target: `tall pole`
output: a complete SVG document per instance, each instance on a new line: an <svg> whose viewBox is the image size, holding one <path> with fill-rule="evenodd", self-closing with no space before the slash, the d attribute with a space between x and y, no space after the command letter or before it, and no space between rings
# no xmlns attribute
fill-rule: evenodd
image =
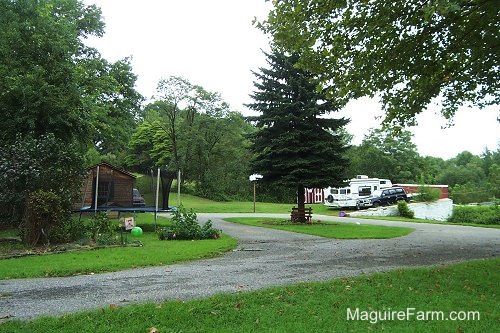
<svg viewBox="0 0 500 333"><path fill-rule="evenodd" d="M262 178L262 175L256 174L252 174L254 175L249 176L249 179L252 183L253 181L253 211L255 214L256 210L256 182L257 180Z"/></svg>
<svg viewBox="0 0 500 333"><path fill-rule="evenodd" d="M255 214L256 210L256 181L253 181L253 211Z"/></svg>
<svg viewBox="0 0 500 333"><path fill-rule="evenodd" d="M94 207L94 212L96 215L97 209L98 199L98 195L99 177L100 167L98 164L97 166L96 173L97 171L96 177L95 194Z"/></svg>
<svg viewBox="0 0 500 333"><path fill-rule="evenodd" d="M178 196L177 194L178 208L181 204L181 170L178 170L178 180L177 178Z"/></svg>
<svg viewBox="0 0 500 333"><path fill-rule="evenodd" d="M157 177L156 192L155 209L155 219L154 223L155 229L156 231L156 218L158 210L159 191L160 173L160 168L158 168L157 173Z"/></svg>
<svg viewBox="0 0 500 333"><path fill-rule="evenodd" d="M157 213L158 209L159 201L158 203L159 197L159 191L160 173L160 168L158 168L157 173L156 191L155 196L155 210Z"/></svg>

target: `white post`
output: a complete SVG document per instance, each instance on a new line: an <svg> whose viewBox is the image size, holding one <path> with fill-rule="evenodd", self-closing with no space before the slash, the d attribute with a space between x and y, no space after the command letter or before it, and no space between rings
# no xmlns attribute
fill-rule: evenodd
<svg viewBox="0 0 500 333"><path fill-rule="evenodd" d="M178 208L181 204L181 174L181 170L178 170L178 177L177 181L178 189L177 188L178 192L177 198L178 204Z"/></svg>
<svg viewBox="0 0 500 333"><path fill-rule="evenodd" d="M160 168L158 168L157 172L157 176L156 193L156 197L155 212L159 212L158 211L159 202L158 204L159 197L159 192L160 174Z"/></svg>
<svg viewBox="0 0 500 333"><path fill-rule="evenodd" d="M100 167L101 166L97 165L96 183L95 192L95 198L94 205L95 205L94 209L95 215L97 211L98 197L98 193L99 177Z"/></svg>
<svg viewBox="0 0 500 333"><path fill-rule="evenodd" d="M157 226L157 218L158 208L159 192L160 174L160 168L158 168L157 175L156 194L155 212L154 215L154 228L156 232Z"/></svg>
<svg viewBox="0 0 500 333"><path fill-rule="evenodd" d="M256 210L256 180L254 180L253 183L253 211L255 214Z"/></svg>

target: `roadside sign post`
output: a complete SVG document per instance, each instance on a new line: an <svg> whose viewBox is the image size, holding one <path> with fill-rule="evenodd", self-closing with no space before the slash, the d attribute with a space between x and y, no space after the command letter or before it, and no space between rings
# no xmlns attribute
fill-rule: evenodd
<svg viewBox="0 0 500 333"><path fill-rule="evenodd" d="M254 175L250 175L249 178L250 181L253 182L253 211L255 214L256 210L256 181L259 179L263 178L263 176L258 174L252 174Z"/></svg>

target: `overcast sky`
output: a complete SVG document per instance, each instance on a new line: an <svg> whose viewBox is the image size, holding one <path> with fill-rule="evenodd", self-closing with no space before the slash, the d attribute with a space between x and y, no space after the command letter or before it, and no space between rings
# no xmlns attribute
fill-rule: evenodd
<svg viewBox="0 0 500 333"><path fill-rule="evenodd" d="M134 73L138 75L137 90L147 98L152 96L159 79L174 75L184 77L193 84L197 84L210 91L219 92L232 109L247 115L249 111L242 105L250 102L249 94L253 91L253 76L251 72L266 64L261 50L268 50L268 38L252 25L253 17L265 18L272 3L260 0L83 0L87 4L95 4L101 8L106 26L106 35L102 38L89 40L89 44L97 48L105 59L114 61L131 56ZM500 114L498 105L484 110L460 109L455 118L455 124L452 128L442 129L448 122L436 114L436 110L428 109L417 118L419 125L411 129L420 154L448 159L465 150L480 155L486 147L495 151L500 143L500 126L496 119ZM379 127L378 117L382 115L381 108L377 101L365 98L350 103L340 114L352 119L347 128L355 137L353 144L359 144L370 128Z"/></svg>

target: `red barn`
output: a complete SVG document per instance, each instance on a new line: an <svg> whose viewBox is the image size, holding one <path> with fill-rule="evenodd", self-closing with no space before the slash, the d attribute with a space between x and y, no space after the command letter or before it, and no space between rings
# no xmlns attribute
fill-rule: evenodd
<svg viewBox="0 0 500 333"><path fill-rule="evenodd" d="M324 191L324 190L320 188L316 188L310 189L306 188L305 191L305 203L307 204L324 203L325 198Z"/></svg>

